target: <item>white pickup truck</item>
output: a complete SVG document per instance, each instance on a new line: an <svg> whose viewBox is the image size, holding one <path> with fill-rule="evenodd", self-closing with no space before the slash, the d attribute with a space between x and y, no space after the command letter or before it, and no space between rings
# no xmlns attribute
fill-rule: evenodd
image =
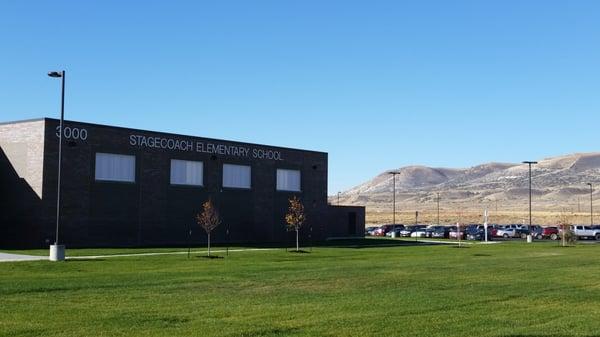
<svg viewBox="0 0 600 337"><path fill-rule="evenodd" d="M589 226L579 225L578 225L571 226L571 229L575 235L579 238L592 238L600 241L600 228Z"/></svg>

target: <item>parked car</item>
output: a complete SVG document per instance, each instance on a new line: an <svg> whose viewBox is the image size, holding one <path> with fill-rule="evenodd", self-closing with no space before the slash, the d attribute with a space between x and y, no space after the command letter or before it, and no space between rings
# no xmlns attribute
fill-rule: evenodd
<svg viewBox="0 0 600 337"><path fill-rule="evenodd" d="M395 232L395 236L398 237L400 236L400 232L405 228L405 226L400 224L398 224L391 229L391 230L386 233L386 236L391 237L393 232Z"/></svg>
<svg viewBox="0 0 600 337"><path fill-rule="evenodd" d="M374 235L377 236L386 236L386 235L389 231L393 229L393 225L389 224L385 224L387 225L383 225L374 231Z"/></svg>
<svg viewBox="0 0 600 337"><path fill-rule="evenodd" d="M537 225L531 225L531 230L527 224L526 226L522 226L521 228L516 229L517 231L517 235L523 239L525 239L529 234L533 235L534 238L538 238L539 234L540 236L542 232L543 231L541 226Z"/></svg>
<svg viewBox="0 0 600 337"><path fill-rule="evenodd" d="M381 227L377 227L374 231L373 229L372 235L375 236L385 236L384 229Z"/></svg>
<svg viewBox="0 0 600 337"><path fill-rule="evenodd" d="M489 239L491 237L496 237L498 229L502 228L502 226L497 224L488 224L489 235Z"/></svg>
<svg viewBox="0 0 600 337"><path fill-rule="evenodd" d="M460 232L458 231L457 226L452 226L449 228L449 232L448 237L451 239L464 239L465 237L465 227L463 226L460 227Z"/></svg>
<svg viewBox="0 0 600 337"><path fill-rule="evenodd" d="M431 237L434 238L448 238L449 236L449 232L450 228L446 226L435 226L435 228L431 233Z"/></svg>
<svg viewBox="0 0 600 337"><path fill-rule="evenodd" d="M502 229L498 229L496 235L498 237L508 238L512 238L519 237L519 234L516 228L500 228Z"/></svg>
<svg viewBox="0 0 600 337"><path fill-rule="evenodd" d="M520 229L524 226L520 224L509 224L507 225L502 226L502 228L509 228Z"/></svg>
<svg viewBox="0 0 600 337"><path fill-rule="evenodd" d="M548 238L552 240L556 240L559 239L559 231L558 227L550 226L548 227L543 227L541 233L538 234L536 238L541 239Z"/></svg>
<svg viewBox="0 0 600 337"><path fill-rule="evenodd" d="M426 237L426 228L424 227L419 227L415 226L414 230L411 232L410 237Z"/></svg>
<svg viewBox="0 0 600 337"><path fill-rule="evenodd" d="M486 227L483 225L471 225L466 227L466 239L469 240L485 240L486 236L485 234L486 232ZM492 229L489 225L487 228L487 236L488 240L491 240L493 236L492 233Z"/></svg>
<svg viewBox="0 0 600 337"><path fill-rule="evenodd" d="M432 238L436 237L438 238L442 238L446 237L446 235L447 231L445 226L437 225L433 226L430 226L426 228L426 237ZM436 232L440 234L436 235L435 234Z"/></svg>
<svg viewBox="0 0 600 337"><path fill-rule="evenodd" d="M369 226L365 228L365 235L369 236L373 236L374 235L374 231L378 228L380 227L374 226Z"/></svg>
<svg viewBox="0 0 600 337"><path fill-rule="evenodd" d="M416 231L415 230L424 228L426 226L420 225L414 225L410 226L407 226L400 232L400 236L405 237L410 237L412 232Z"/></svg>
<svg viewBox="0 0 600 337"><path fill-rule="evenodd" d="M600 241L600 229L598 228L593 228L596 226L573 225L575 226L571 226L571 229L575 235L579 238L585 238L594 239L598 241Z"/></svg>
<svg viewBox="0 0 600 337"><path fill-rule="evenodd" d="M474 226L470 227L467 227L466 232L466 239L469 240L475 240L480 241L484 239L484 230Z"/></svg>

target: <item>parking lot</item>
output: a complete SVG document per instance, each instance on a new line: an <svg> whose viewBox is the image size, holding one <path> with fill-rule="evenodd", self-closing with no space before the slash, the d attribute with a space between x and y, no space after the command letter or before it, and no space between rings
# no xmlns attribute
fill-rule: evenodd
<svg viewBox="0 0 600 337"><path fill-rule="evenodd" d="M572 241L576 240L583 243L593 243L600 242L600 226L582 225L557 226L545 226L535 225L531 226L516 224L504 224L506 225L492 224L487 225L479 224L451 225L429 225L419 224L415 225L393 224L387 224L379 226L367 226L365 229L365 236L400 238L423 238L473 241L498 241L521 240L536 240L557 241L563 239L563 233L566 233L565 239Z"/></svg>

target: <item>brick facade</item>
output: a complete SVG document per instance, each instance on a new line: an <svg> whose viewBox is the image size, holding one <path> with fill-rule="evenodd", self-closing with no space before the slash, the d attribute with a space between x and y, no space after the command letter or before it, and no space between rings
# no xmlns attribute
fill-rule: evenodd
<svg viewBox="0 0 600 337"><path fill-rule="evenodd" d="M329 229L335 227L336 237L348 226L331 224L331 209L327 202L327 153L154 132L77 122L66 121L64 129L60 241L68 246L152 246L185 244L190 240L196 243L205 241L205 235L193 219L204 201L211 197L220 212L223 222L213 236L215 242L284 243L290 234L285 232L283 221L289 197L296 195L304 202L308 221L301 234L304 239L322 240L330 236ZM54 240L57 182L58 138L57 134L58 120L46 118L38 121L0 124L0 145L3 151L0 161L3 182L2 201L9 199L14 192L20 195L17 204L35 206L35 210L27 220L22 215L14 214L2 218L1 229L5 236L0 245L11 246L43 247ZM95 180L95 161L97 152L131 155L135 156L135 183L99 181ZM203 161L203 187L172 185L170 181L171 159ZM231 163L251 166L251 189L222 188L222 166ZM301 174L301 192L285 192L276 190L276 172L277 168L299 170ZM364 207L358 213L358 224L364 224ZM351 221L344 213L342 222ZM356 232L362 236L362 228Z"/></svg>

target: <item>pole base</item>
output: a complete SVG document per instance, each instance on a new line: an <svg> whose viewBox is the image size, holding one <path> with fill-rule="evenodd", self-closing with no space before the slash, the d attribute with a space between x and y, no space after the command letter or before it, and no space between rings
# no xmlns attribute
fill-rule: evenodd
<svg viewBox="0 0 600 337"><path fill-rule="evenodd" d="M50 249L49 260L52 261L64 261L65 259L65 245L50 245Z"/></svg>
<svg viewBox="0 0 600 337"><path fill-rule="evenodd" d="M527 235L527 243L532 243L533 239L533 236L531 235Z"/></svg>

